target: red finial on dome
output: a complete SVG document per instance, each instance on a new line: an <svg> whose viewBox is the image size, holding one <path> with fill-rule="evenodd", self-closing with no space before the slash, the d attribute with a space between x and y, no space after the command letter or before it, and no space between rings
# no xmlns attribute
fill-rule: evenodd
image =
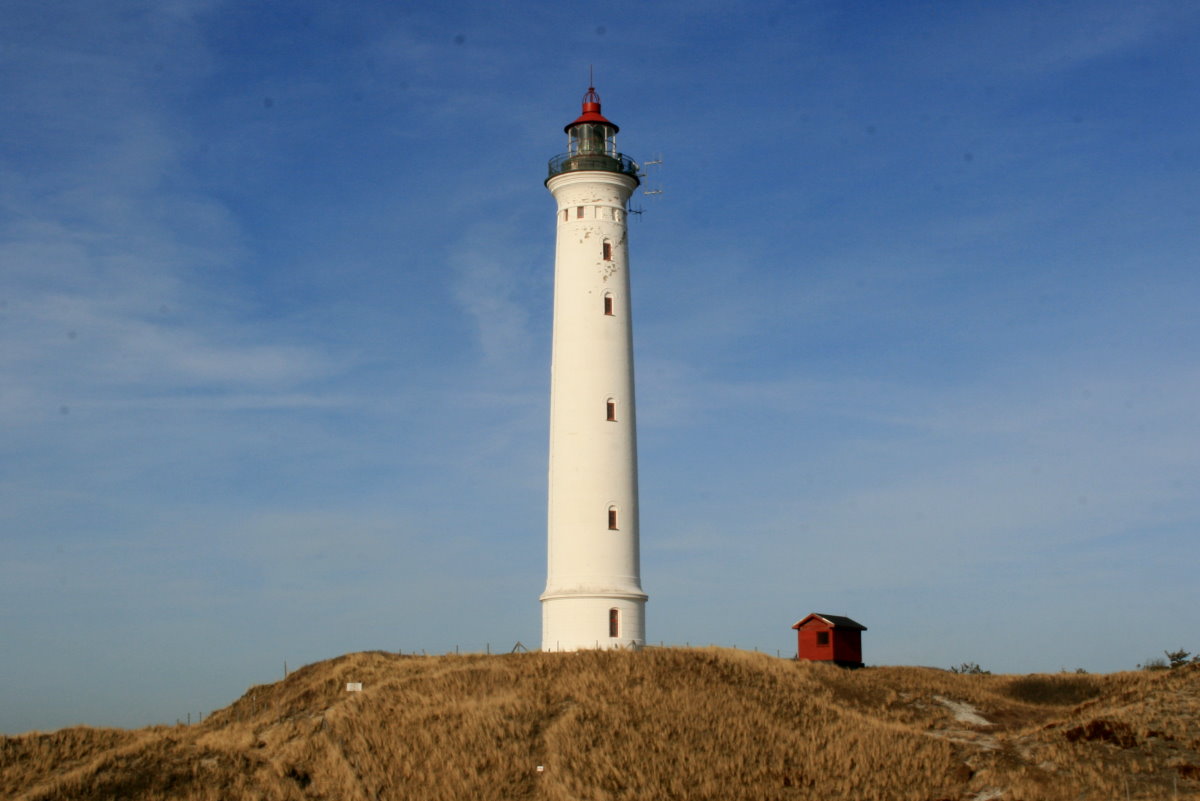
<svg viewBox="0 0 1200 801"><path fill-rule="evenodd" d="M582 108L582 114L575 120L564 127L564 131L568 131L572 127L581 123L601 123L611 126L614 132L620 131L618 126L605 118L601 113L601 106L600 97L592 84L583 97Z"/></svg>
<svg viewBox="0 0 1200 801"><path fill-rule="evenodd" d="M585 113L591 111L598 113L600 112L600 97L593 86L589 86L588 90L583 97L583 109Z"/></svg>

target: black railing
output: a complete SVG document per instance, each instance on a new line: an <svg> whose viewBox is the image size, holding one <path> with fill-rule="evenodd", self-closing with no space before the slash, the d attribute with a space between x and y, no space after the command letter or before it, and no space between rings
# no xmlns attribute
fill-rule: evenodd
<svg viewBox="0 0 1200 801"><path fill-rule="evenodd" d="M622 173L637 178L639 170L638 164L632 159L622 154L617 154L613 156L601 154L581 154L563 153L549 160L549 178L566 172L583 171L602 171Z"/></svg>

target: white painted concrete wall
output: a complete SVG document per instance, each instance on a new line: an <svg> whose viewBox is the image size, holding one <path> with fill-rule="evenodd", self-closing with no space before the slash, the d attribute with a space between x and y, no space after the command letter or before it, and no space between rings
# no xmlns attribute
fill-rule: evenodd
<svg viewBox="0 0 1200 801"><path fill-rule="evenodd" d="M626 235L626 202L637 184L634 178L616 172L564 172L546 183L558 203L555 274L550 431L547 588L543 594L543 651L642 646L645 640L644 605L647 598L640 585L637 464L631 308ZM609 610L615 608L620 612L619 637L609 637ZM609 508L617 509L617 530L609 530ZM615 402L616 421L607 420L606 403ZM605 294L612 297L613 315L605 315ZM611 259L604 259L604 242L611 246Z"/></svg>

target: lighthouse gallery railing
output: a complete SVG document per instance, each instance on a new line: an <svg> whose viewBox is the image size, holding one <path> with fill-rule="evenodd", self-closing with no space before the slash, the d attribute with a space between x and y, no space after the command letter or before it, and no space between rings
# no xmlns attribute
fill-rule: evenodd
<svg viewBox="0 0 1200 801"><path fill-rule="evenodd" d="M549 160L549 178L566 172L579 171L602 171L622 173L637 178L639 171L639 166L634 160L623 154L613 156L602 154L582 154L562 153Z"/></svg>

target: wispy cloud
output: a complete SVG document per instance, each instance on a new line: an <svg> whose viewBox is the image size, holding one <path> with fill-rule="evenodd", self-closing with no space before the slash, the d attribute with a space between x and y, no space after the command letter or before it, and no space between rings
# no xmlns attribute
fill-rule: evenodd
<svg viewBox="0 0 1200 801"><path fill-rule="evenodd" d="M530 288L538 285L539 267L546 272L548 266L531 263L530 255L536 251L521 244L513 229L499 224L478 224L470 227L451 253L449 262L454 272L455 297L473 321L477 332L477 344L488 363L513 367L528 365L531 337L529 308Z"/></svg>
<svg viewBox="0 0 1200 801"><path fill-rule="evenodd" d="M186 393L254 392L279 391L295 402L298 386L331 373L330 360L307 344L263 340L264 329L247 325L247 304L218 285L247 254L236 221L221 201L192 189L182 162L191 141L158 100L164 84L198 80L197 66L206 60L192 17L211 3L176 3L159 7L135 23L107 13L71 21L86 27L86 35L67 37L47 29L5 45L5 58L28 72L18 79L10 73L6 95L19 111L16 131L31 151L25 160L6 159L0 199L8 217L0 229L0 294L4 307L6 344L0 362L5 377L5 413L22 415L40 407L176 396ZM13 13L17 25L42 26L46 16L27 7ZM143 56L141 61L113 45L123 41ZM147 25L156 35L139 38ZM173 71L186 64L185 79Z"/></svg>

